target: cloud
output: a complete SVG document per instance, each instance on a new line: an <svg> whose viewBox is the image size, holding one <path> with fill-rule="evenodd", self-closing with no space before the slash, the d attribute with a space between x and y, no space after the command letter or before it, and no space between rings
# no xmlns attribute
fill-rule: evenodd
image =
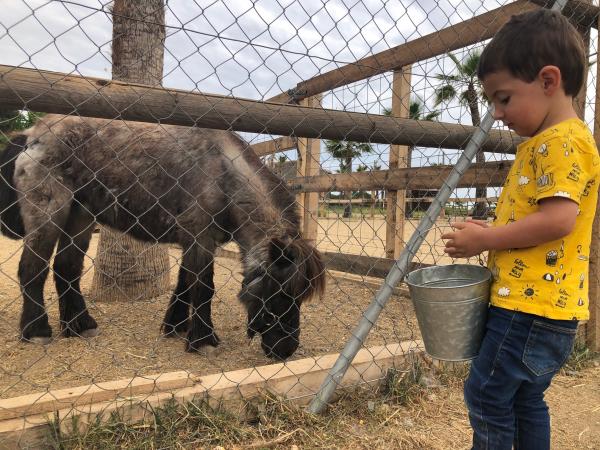
<svg viewBox="0 0 600 450"><path fill-rule="evenodd" d="M110 74L110 43L112 32L110 20L105 13L67 3L28 0L27 2L3 2L0 23L0 60L2 64L37 68L93 76L105 77ZM80 3L98 8L102 8L102 2L87 0Z"/></svg>

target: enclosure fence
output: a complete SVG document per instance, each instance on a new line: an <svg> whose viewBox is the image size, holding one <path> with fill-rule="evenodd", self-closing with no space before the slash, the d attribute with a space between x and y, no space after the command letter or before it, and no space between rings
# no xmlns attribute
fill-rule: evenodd
<svg viewBox="0 0 600 450"><path fill-rule="evenodd" d="M251 397L267 391L307 404L312 398L451 171L488 108L475 73L479 55L486 43L513 14L553 6L553 1L431 1L425 2L264 0L252 1L15 0L2 5L0 20L0 213L0 445L37 445L51 428L65 434L117 411L136 422L170 401L200 401L214 407L228 401L244 415L252 414ZM457 262L486 264L486 255L468 260L446 257L441 236L453 222L473 217L491 221L501 188L521 138L496 123L414 256L410 269ZM390 369L404 370L422 350L420 333L406 287L400 283L339 385L350 387L378 387ZM583 35L590 59L584 88L576 99L578 112L599 139L597 80L598 5L584 0L569 0L562 11ZM598 285L598 228L595 222L589 260L590 320L581 326L581 338L594 351L600 344Z"/></svg>

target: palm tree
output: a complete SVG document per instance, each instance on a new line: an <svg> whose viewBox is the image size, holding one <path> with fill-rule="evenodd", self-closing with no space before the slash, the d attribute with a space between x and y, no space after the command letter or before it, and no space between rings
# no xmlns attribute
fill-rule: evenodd
<svg viewBox="0 0 600 450"><path fill-rule="evenodd" d="M42 114L28 111L16 110L0 112L0 148L4 146L8 139L8 134L14 131L24 130L32 126Z"/></svg>
<svg viewBox="0 0 600 450"><path fill-rule="evenodd" d="M170 286L168 247L152 243L141 242L129 236L101 226L91 291L94 298L98 299L114 300L120 298L126 300L151 298L169 290ZM113 6L112 75L113 79L153 86L162 85L165 30L164 22L165 18L164 0L115 0Z"/></svg>
<svg viewBox="0 0 600 450"><path fill-rule="evenodd" d="M408 117L410 119L415 120L434 121L442 112L434 110L429 112L425 112L425 103L418 95L410 100L409 106ZM404 214L406 218L409 218L415 206L413 203L406 203L404 210ZM406 167L411 167L412 155L415 146L408 146ZM393 111L389 108L384 108L383 114L390 117ZM407 195L411 198L415 196L413 191L407 191Z"/></svg>
<svg viewBox="0 0 600 450"><path fill-rule="evenodd" d="M480 100L485 99L481 85L477 77L477 67L479 63L481 52L474 52L469 54L465 60L461 62L453 53L446 54L453 62L455 66L452 74L448 75L439 73L436 77L444 83L435 90L435 105L437 106L457 100L462 104L468 107L471 117L472 125L476 127L480 125L481 119L479 108ZM485 202L476 202L473 212L473 218L485 218L487 206ZM476 188L476 198L484 198L488 195L486 188ZM485 156L483 152L477 152L476 159L476 163L485 163Z"/></svg>
<svg viewBox="0 0 600 450"><path fill-rule="evenodd" d="M433 111L425 112L425 104L423 100L418 96L411 98L409 105L408 118L414 120L434 121L441 113L441 111ZM414 149L414 146L409 146L407 154L407 167L411 167L411 163L412 153ZM391 116L392 112L391 108L384 107L383 114L387 116Z"/></svg>
<svg viewBox="0 0 600 450"><path fill-rule="evenodd" d="M361 164L357 167L356 172L377 171L381 170L382 166L375 161L370 168L367 164ZM370 193L370 217L373 218L374 216L374 211L378 196L379 190L371 190ZM366 191L359 191L359 198L364 199L367 193Z"/></svg>
<svg viewBox="0 0 600 450"><path fill-rule="evenodd" d="M332 157L339 160L339 173L352 173L352 163L353 159L367 153L372 153L373 149L371 145L367 143L359 143L351 141L333 140L325 140L326 151L331 154ZM352 191L344 193L344 197L348 198L348 203L344 209L343 217L347 218L351 217L352 211L351 203Z"/></svg>

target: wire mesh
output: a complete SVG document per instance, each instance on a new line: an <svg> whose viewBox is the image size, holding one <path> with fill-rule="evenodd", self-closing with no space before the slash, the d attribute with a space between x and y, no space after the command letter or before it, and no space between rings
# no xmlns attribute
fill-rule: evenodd
<svg viewBox="0 0 600 450"><path fill-rule="evenodd" d="M280 384L279 395L303 399L319 387L305 374L325 374L334 363L322 356L339 353L394 262L411 237L487 107L473 69L480 51L511 14L551 5L541 1L405 1L311 2L302 0L226 1L16 0L4 4L0 24L0 139L3 149L0 211L4 234L0 239L0 420L23 418L35 427L40 416L50 412L64 425L80 405L134 398L162 403L168 390L196 389L195 395L218 398L225 386L240 392ZM441 236L452 221L475 217L490 220L519 137L497 124L473 167L464 175L414 257L413 267L458 262L485 264L485 258L455 261L444 254ZM356 366L348 385L374 384L420 342L420 333L406 289L400 285L362 347L363 366ZM597 5L570 0L564 13L588 35L590 67L580 100L585 121L593 126L596 99ZM263 367L285 360L286 378L279 371Z"/></svg>

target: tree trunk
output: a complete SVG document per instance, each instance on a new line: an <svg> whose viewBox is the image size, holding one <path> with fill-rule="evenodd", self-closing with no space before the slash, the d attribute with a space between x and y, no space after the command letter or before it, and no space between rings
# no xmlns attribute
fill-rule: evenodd
<svg viewBox="0 0 600 450"><path fill-rule="evenodd" d="M479 126L481 121L479 112L477 94L474 86L470 83L467 91L467 95L473 126ZM487 197L487 188L476 188L476 202L475 202L472 215L474 219L485 219L487 216L487 201L477 201L477 199L482 199ZM483 151L479 151L476 155L476 163L485 163L485 156Z"/></svg>
<svg viewBox="0 0 600 450"><path fill-rule="evenodd" d="M168 247L156 243L146 243L136 240L125 234L105 227L101 227L91 293L95 300L122 300L145 299L165 293L170 286ZM163 0L115 0L113 8L112 79L155 86L162 83L165 31L164 20L165 14Z"/></svg>
<svg viewBox="0 0 600 450"><path fill-rule="evenodd" d="M414 201L412 200L410 201L405 201L404 216L407 220L411 217L414 207ZM407 151L407 156L406 167L408 168L412 167L412 154L414 150L415 146L408 146ZM407 190L405 196L412 199L414 196L412 190Z"/></svg>
<svg viewBox="0 0 600 450"><path fill-rule="evenodd" d="M345 196L348 201L344 208L343 214L343 218L351 218L352 214L352 192L351 190L346 192L344 196ZM352 158L346 158L345 163L347 173L351 173L352 171Z"/></svg>

